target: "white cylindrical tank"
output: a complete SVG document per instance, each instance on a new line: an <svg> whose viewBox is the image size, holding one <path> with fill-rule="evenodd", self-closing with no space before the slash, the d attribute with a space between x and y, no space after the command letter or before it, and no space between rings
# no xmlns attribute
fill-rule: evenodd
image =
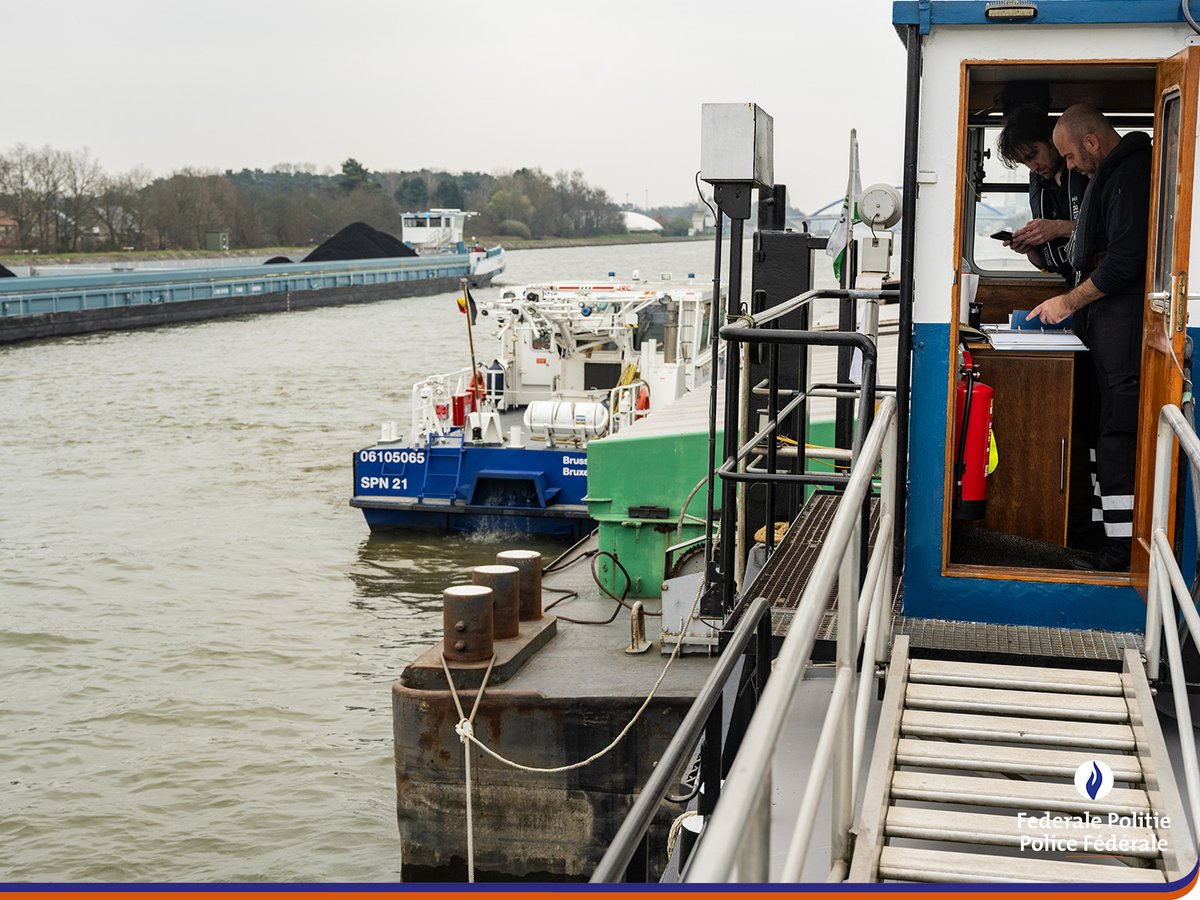
<svg viewBox="0 0 1200 900"><path fill-rule="evenodd" d="M525 426L531 434L542 435L551 441L575 438L586 439L597 437L606 433L609 419L608 411L602 403L590 401L541 400L532 402L527 406L524 417Z"/></svg>

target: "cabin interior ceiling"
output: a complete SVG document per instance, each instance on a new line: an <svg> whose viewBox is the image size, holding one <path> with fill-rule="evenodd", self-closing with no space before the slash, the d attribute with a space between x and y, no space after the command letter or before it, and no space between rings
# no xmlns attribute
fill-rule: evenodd
<svg viewBox="0 0 1200 900"><path fill-rule="evenodd" d="M1075 103L1084 102L1111 113L1152 111L1154 107L1155 65L1142 63L1114 64L1100 64L1046 65L970 66L969 108L972 114L1004 111L1005 92L1013 85L1018 87L1038 82L1046 82L1052 112L1060 112Z"/></svg>

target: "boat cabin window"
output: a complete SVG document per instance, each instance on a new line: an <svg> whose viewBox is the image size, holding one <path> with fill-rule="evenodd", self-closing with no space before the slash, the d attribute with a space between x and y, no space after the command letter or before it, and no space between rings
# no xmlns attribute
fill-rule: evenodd
<svg viewBox="0 0 1200 900"><path fill-rule="evenodd" d="M1029 310L1068 288L1061 273L1044 271L991 235L1023 227L1031 218L1030 170L1025 165L1005 166L996 144L1009 112L1029 102L1047 110L1052 122L1069 106L1083 101L1104 113L1120 133L1139 130L1153 138L1157 67L1155 63L966 63L959 136L958 213L955 267L962 271L952 296L950 374L953 389L948 405L944 568L948 575L1011 577L1015 568L1029 571L1029 577L1077 578L1070 561L1079 557L1079 543L1094 539L1091 463L1081 424L1092 413L1079 408L1074 389L1077 367L1093 365L1087 353L1048 341L1006 344L1003 337L989 341L976 330L1010 325L1014 311ZM979 375L975 381L992 389L994 447L989 449L991 472L986 479L986 504L974 507L966 503L958 474L967 453L957 427L965 415L956 409L956 394L967 392L962 365L964 345ZM1173 205L1163 204L1164 209L1150 225L1161 245L1170 247L1174 236ZM1152 276L1157 285L1170 281L1170 253L1158 253L1164 260ZM1172 146L1164 152L1163 174L1175 172L1179 148ZM1128 583L1127 573L1099 572L1085 577ZM1178 102L1173 114L1168 100L1165 122L1178 121Z"/></svg>
<svg viewBox="0 0 1200 900"><path fill-rule="evenodd" d="M999 122L972 128L969 134L968 148L975 184L975 202L968 207L972 217L971 267L974 272L1002 275L1018 272L1026 276L1039 277L1044 275L1023 255L1012 252L991 235L1004 231L1012 231L1029 221L1030 216L1028 171L1023 165L1015 168L1005 165L996 149L1001 129Z"/></svg>
<svg viewBox="0 0 1200 900"><path fill-rule="evenodd" d="M1177 91L1164 99L1163 128L1166 140L1160 165L1159 177L1163 195L1175 197L1179 147L1179 122L1181 98ZM1162 203L1159 208L1157 218L1155 263L1152 287L1153 291L1164 291L1168 285L1171 254L1165 250L1173 245L1175 236L1175 204Z"/></svg>

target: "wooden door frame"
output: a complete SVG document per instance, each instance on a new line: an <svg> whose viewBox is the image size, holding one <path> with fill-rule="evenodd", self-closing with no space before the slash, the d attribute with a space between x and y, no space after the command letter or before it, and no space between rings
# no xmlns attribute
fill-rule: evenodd
<svg viewBox="0 0 1200 900"><path fill-rule="evenodd" d="M1156 100L1145 279L1143 297L1143 343L1140 369L1141 375L1131 557L1131 582L1145 599L1148 579L1150 529L1153 501L1154 452L1159 415L1163 403L1179 403L1182 397L1182 375L1175 362L1182 359L1187 330L1171 331L1170 344L1163 340L1163 315L1152 310L1148 297L1154 286L1163 157L1166 147L1163 137L1163 115L1167 98L1176 93L1180 96L1179 139L1175 189L1175 226L1171 256L1169 292L1176 291L1176 275L1188 273L1192 209L1192 188L1196 154L1198 74L1200 70L1200 47L1192 46L1159 63L1156 81ZM1168 513L1167 535L1173 541L1176 525L1173 507ZM1172 495L1177 489L1176 450L1171 471ZM1186 280L1181 300L1186 315ZM1166 356L1168 345L1173 354L1173 360ZM1172 317L1167 313L1169 330Z"/></svg>

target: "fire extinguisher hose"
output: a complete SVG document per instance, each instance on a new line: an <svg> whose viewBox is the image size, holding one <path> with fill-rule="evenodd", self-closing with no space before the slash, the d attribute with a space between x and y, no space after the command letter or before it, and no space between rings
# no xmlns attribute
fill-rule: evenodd
<svg viewBox="0 0 1200 900"><path fill-rule="evenodd" d="M966 441L971 410L974 381L974 368L965 365L965 391L962 420L958 438L958 444L956 452L955 472L956 482L955 507L961 507L963 502L963 476L965 472L965 463Z"/></svg>

